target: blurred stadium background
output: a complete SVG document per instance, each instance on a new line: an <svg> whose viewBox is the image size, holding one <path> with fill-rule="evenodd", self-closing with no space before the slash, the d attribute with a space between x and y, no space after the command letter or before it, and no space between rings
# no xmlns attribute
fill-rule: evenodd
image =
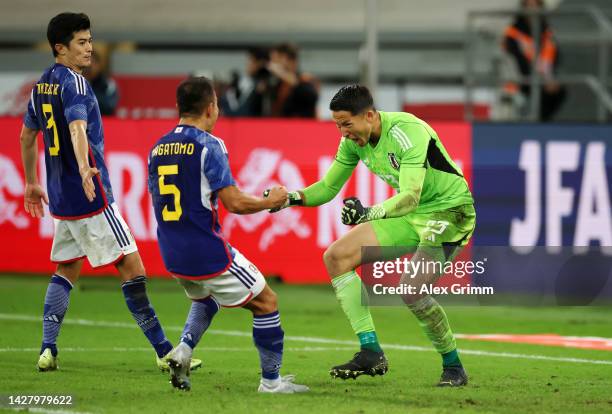
<svg viewBox="0 0 612 414"><path fill-rule="evenodd" d="M428 119L463 120L467 85L472 87L471 101L476 107L476 116L484 120L516 120L518 116L500 104L501 83L511 70L500 47L502 35L518 5L516 0L472 0L468 1L434 0L424 8L416 1L387 0L363 1L338 0L331 2L316 0L288 5L284 2L269 0L254 3L237 1L182 1L175 4L142 0L84 4L75 1L43 2L28 0L18 3L2 2L0 10L5 18L0 26L0 92L3 96L0 114L17 115L23 111L23 90L16 87L32 81L49 62L49 50L43 34L49 17L60 10L86 10L92 19L96 45L105 67L119 83L121 94L117 113L121 118L172 116L172 112L159 110L173 108L172 100L164 96L156 96L153 89L140 82L143 78L161 81L194 73L204 73L228 83L232 72L243 72L249 47L272 46L282 42L292 42L299 46L301 69L316 76L321 82L319 117L329 118L326 105L337 87L350 81L368 80L368 70L378 73L376 90L380 107L389 110L420 110ZM559 76L570 85L569 99L556 120L588 122L607 119L611 100L608 91L609 42L612 35L609 19L612 6L607 0L547 0L546 4L562 56ZM373 26L378 41L372 54L366 35Z"/></svg>
<svg viewBox="0 0 612 414"><path fill-rule="evenodd" d="M0 179L0 293L0 327L0 356L17 382L0 379L0 392L57 391L70 386L70 378L59 379L60 388L21 371L34 367L34 355L15 350L37 347L40 330L37 320L46 282L32 275L49 275L54 269L48 260L54 225L48 215L39 221L26 216L22 206L24 178L17 137L32 85L53 59L44 35L49 18L64 10L88 13L103 74L114 82L119 96L113 115L104 119L107 158L115 197L138 242L149 275L166 277L155 240L155 225L146 188L146 154L155 140L175 125L174 92L177 84L189 74L204 74L214 79L221 97L244 77L250 50L291 42L299 48L299 70L310 78L318 93L315 119L300 118L223 116L214 132L226 142L234 175L242 189L255 195L277 182L294 190L319 178L331 162L339 137L326 106L338 87L350 82L364 82L373 89L379 110L411 112L429 122L462 168L474 192L478 217L474 245L508 247L515 253L540 245L553 262L561 247L579 255L587 245L598 265L575 266L572 273L527 271L520 289L511 284L506 289L556 294L590 288L570 304L589 305L597 299L611 299L612 195L612 105L610 67L612 32L612 3L608 0L546 0L546 16L553 29L561 57L556 79L568 91L566 100L550 122L539 122L537 93L527 100L508 93L507 82L518 81L538 87L544 81L536 76L521 78L501 46L504 33L520 3L514 0L342 0L309 2L216 0L138 0L93 2L20 0L0 2ZM466 407L474 411L533 410L610 411L610 373L612 338L609 308L496 308L482 325L473 320L488 315L479 309L457 310L461 348L475 351L468 360L476 370L477 389L438 404L436 394L427 395L432 407L390 385L389 397L423 410L448 411ZM272 217L264 212L246 218L224 214L222 222L231 241L268 276L278 276L288 286L278 286L287 315L286 330L291 334L351 340L330 288L300 285L328 283L321 257L326 247L348 230L339 217L342 196L357 195L367 204L385 200L391 191L361 165L345 190L331 203L316 209L288 209ZM130 323L109 280L89 278L67 317ZM187 310L178 287L161 279L153 284L153 303L160 303L159 316L179 326ZM290 362L309 373L306 359L315 357L318 371L306 374L313 384L327 387L325 368L350 352L331 349L324 356L298 350ZM427 345L414 326L403 336L393 330L402 323L404 310L382 309L389 342ZM77 331L94 328L68 325L60 339L68 346L124 346L121 342L95 338L82 345ZM338 412L357 412L360 404L346 406L329 395L345 391L343 386L317 400ZM550 393L549 371L566 379L559 398ZM88 411L102 411L90 387L75 388L89 399ZM374 389L361 387L357 393L366 412L382 407L365 402ZM246 316L224 316L227 326L246 331ZM221 393L220 410L233 406L230 392L210 386L210 392ZM144 346L136 331L129 334L111 333L126 340L125 346ZM300 406L257 405L293 411L306 410L308 398L299 398ZM503 277L511 277L512 254L499 263ZM422 374L428 364L403 362L400 367ZM496 343L470 335L519 335ZM87 307L88 301L114 309L106 316ZM104 361L116 361L103 352L98 369L112 377L112 367L104 367ZM126 388L137 385L143 368L124 379ZM493 353L534 356L517 358L517 373L506 358ZM86 275L108 276L114 270L85 268ZM415 350L411 356L433 363L433 355ZM212 347L232 346L232 336L225 341L213 340ZM92 363L76 350L72 357L75 362ZM320 326L320 317L330 318L329 328ZM88 371L78 369L78 374L95 382ZM381 406L391 412L402 408L393 404ZM527 403L516 398L528 388ZM420 376L416 388L430 384ZM521 335L558 335L524 339ZM110 405L109 411L122 411L121 405ZM179 309L170 302L175 299L185 305ZM244 369L239 358L232 369ZM310 303L302 313L299 302ZM135 359L145 364L149 355ZM401 381L412 381L404 372ZM484 390L497 381L495 390ZM130 398L123 390L118 398ZM480 350L491 355L478 357Z"/></svg>

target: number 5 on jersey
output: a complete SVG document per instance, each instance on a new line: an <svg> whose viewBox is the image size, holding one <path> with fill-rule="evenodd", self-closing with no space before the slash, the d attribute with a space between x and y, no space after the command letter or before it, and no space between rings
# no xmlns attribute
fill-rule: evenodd
<svg viewBox="0 0 612 414"><path fill-rule="evenodd" d="M158 166L159 184L160 195L174 195L174 211L170 210L167 205L163 207L162 215L163 221L178 221L182 214L182 209L180 203L181 194L177 186L173 184L165 184L165 176L170 175L178 175L178 167L177 163L172 165L166 165Z"/></svg>

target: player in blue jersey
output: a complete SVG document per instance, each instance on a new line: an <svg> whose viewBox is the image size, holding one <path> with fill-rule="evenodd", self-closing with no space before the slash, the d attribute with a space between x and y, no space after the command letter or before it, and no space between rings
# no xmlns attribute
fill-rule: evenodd
<svg viewBox="0 0 612 414"><path fill-rule="evenodd" d="M266 199L245 194L237 187L230 170L227 150L223 141L210 133L218 118L217 99L211 81L203 77L184 80L177 89L177 103L180 119L178 125L155 144L149 155L149 175L148 182L158 226L157 232L161 253L165 266L184 288L192 302L191 309L178 346L174 348L169 357L172 385L177 388L187 390L191 388L188 366L192 352L220 307L244 307L253 313L253 338L260 355L261 373L259 392L278 393L308 392L308 387L293 383L293 376L280 376L284 334L281 326L275 293L270 289L260 271L222 236L217 210L219 198L229 212L239 214L248 214L272 208L279 208L286 202L287 192L284 187L273 187Z"/></svg>
<svg viewBox="0 0 612 414"><path fill-rule="evenodd" d="M122 288L128 308L156 352L158 365L162 370L167 369L166 357L172 348L148 299L145 286L145 270L132 234L116 207L104 158L104 137L99 107L92 88L81 74L91 63L92 43L89 18L85 14L61 13L49 21L47 35L56 63L46 70L32 90L20 137L22 157L26 178L24 201L26 211L34 217L44 216L43 202L47 204L54 219L55 230L50 260L58 265L46 292L43 319L43 338L38 364L40 372L58 369L56 340L69 302L70 291L79 277L84 258L87 257L93 267L115 265L123 282ZM48 197L39 182L37 174L37 135L41 130L44 142ZM194 361L194 367L201 365L201 361Z"/></svg>

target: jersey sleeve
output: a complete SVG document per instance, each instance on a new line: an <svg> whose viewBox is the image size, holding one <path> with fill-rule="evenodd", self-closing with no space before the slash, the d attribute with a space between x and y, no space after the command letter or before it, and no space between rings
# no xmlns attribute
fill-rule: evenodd
<svg viewBox="0 0 612 414"><path fill-rule="evenodd" d="M302 190L305 198L305 206L318 206L326 203L332 200L338 193L350 177L354 169L354 166L345 165L335 160L330 167L322 179Z"/></svg>
<svg viewBox="0 0 612 414"><path fill-rule="evenodd" d="M415 123L403 123L394 125L390 130L391 136L395 138L399 144L401 149L399 154L401 167L426 167L427 151L431 137L428 131L421 124Z"/></svg>
<svg viewBox="0 0 612 414"><path fill-rule="evenodd" d="M359 155L354 151L352 142L343 137L342 136L335 158L336 161L347 166L353 167L357 165L359 161Z"/></svg>
<svg viewBox="0 0 612 414"><path fill-rule="evenodd" d="M64 115L68 124L74 121L79 120L87 121L89 109L95 102L95 98L90 92L85 79L79 75L70 73L72 74L66 76L65 80L62 86L61 96L64 107Z"/></svg>
<svg viewBox="0 0 612 414"><path fill-rule="evenodd" d="M204 151L207 151L204 160L203 171L209 183L211 191L213 192L225 187L236 185L235 181L230 170L228 154L224 144L220 140L205 147Z"/></svg>
<svg viewBox="0 0 612 414"><path fill-rule="evenodd" d="M23 122L26 127L33 130L37 130L41 129L38 122L36 114L34 99L34 90L32 90L30 98L25 115L24 114Z"/></svg>

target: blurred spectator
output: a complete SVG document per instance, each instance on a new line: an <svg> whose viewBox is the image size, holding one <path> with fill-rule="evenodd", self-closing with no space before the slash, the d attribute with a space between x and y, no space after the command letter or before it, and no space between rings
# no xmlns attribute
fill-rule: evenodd
<svg viewBox="0 0 612 414"><path fill-rule="evenodd" d="M312 118L316 117L316 108L319 92L319 87L318 80L309 74L299 72L298 48L294 45L285 43L277 46L272 50L270 58L269 70L279 81L276 91L275 101L272 106L272 116L291 117L299 117Z"/></svg>
<svg viewBox="0 0 612 414"><path fill-rule="evenodd" d="M504 48L512 57L523 80L528 83L519 84L510 83L505 86L505 92L509 94L521 94L523 98L529 98L531 94L530 78L534 64L535 42L534 33L537 22L535 19L539 19L540 32L537 38L539 52L535 64L543 83L541 89L540 112L539 117L541 121L549 121L557 112L564 101L566 96L566 90L555 79L555 75L559 62L559 52L555 43L552 30L548 22L544 16L532 15L526 13L544 10L544 0L520 0L521 11L516 15L513 23L505 29L503 44Z"/></svg>
<svg viewBox="0 0 612 414"><path fill-rule="evenodd" d="M248 52L246 71L246 76L242 76L236 72L232 73L230 83L227 89L220 99L220 107L224 115L229 116L244 116L255 117L270 116L272 104L274 97L277 82L272 76L268 68L269 60L269 50L261 48L252 48Z"/></svg>
<svg viewBox="0 0 612 414"><path fill-rule="evenodd" d="M119 94L117 86L114 80L105 74L104 66L99 55L95 52L92 54L91 65L88 71L86 71L85 76L91 85L97 99L99 105L100 111L102 115L114 115L119 99Z"/></svg>

